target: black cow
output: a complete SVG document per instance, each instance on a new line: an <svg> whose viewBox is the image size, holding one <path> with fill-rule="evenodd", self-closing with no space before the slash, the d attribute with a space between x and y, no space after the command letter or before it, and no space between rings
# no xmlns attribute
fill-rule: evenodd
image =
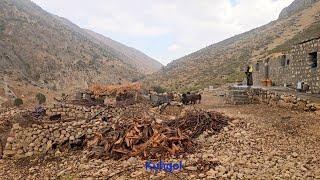
<svg viewBox="0 0 320 180"><path fill-rule="evenodd" d="M201 101L201 97L202 98L201 94L194 94L189 93L185 94L182 94L182 102L184 105L193 104L199 103L200 105Z"/></svg>

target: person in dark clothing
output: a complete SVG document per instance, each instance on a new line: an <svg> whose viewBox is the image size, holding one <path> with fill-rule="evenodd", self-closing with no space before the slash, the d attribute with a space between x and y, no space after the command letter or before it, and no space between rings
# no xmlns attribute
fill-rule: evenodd
<svg viewBox="0 0 320 180"><path fill-rule="evenodd" d="M246 73L247 82L247 86L252 86L253 84L253 67L250 65L248 65L245 73Z"/></svg>

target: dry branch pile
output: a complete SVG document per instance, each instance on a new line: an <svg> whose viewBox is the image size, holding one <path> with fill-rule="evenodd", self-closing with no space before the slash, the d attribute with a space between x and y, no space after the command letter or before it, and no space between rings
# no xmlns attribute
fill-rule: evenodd
<svg viewBox="0 0 320 180"><path fill-rule="evenodd" d="M170 120L159 123L155 122L152 118L134 118L126 121L126 123L118 123L112 124L112 126L100 134L96 134L94 138L88 141L87 145L91 150L91 156L99 158L106 157L117 159L124 159L135 156L139 156L148 159L158 159L173 155L178 155L192 151L195 146L194 142L192 139L197 137L205 131L208 130L215 132L219 132L223 127L227 125L228 118L217 112L208 112L200 110L195 110L191 111L188 111L184 117L174 120Z"/></svg>

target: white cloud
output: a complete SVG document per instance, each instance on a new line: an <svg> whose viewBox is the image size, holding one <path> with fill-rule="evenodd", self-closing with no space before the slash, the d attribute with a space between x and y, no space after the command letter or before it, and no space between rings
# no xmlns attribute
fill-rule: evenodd
<svg viewBox="0 0 320 180"><path fill-rule="evenodd" d="M67 18L85 28L89 28L104 34L115 34L127 39L153 40L158 38L158 41L153 41L152 47L144 44L137 48L143 51L148 51L150 56L159 58L165 65L169 61L185 55L211 44L262 25L276 19L281 10L290 4L293 0L237 0L235 5L229 0L145 0L85 0L32 0L51 12ZM169 36L168 42L164 42L164 36Z"/></svg>

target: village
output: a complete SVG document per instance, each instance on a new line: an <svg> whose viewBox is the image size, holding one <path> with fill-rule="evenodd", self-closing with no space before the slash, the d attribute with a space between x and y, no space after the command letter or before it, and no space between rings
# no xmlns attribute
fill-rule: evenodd
<svg viewBox="0 0 320 180"><path fill-rule="evenodd" d="M138 179L170 180L231 179L320 180L320 64L320 0L246 1L231 0L219 1L106 1L0 0L0 180L24 179L29 180L62 180L85 179L117 180Z"/></svg>
<svg viewBox="0 0 320 180"><path fill-rule="evenodd" d="M320 112L320 105L306 98L301 98L287 92L260 87L245 88L238 85L223 86L217 89L207 88L196 93L179 94L174 92L170 93L162 93L144 89L140 83L106 86L95 85L86 90L80 90L71 95L64 95L59 98L55 98L55 103L48 105L39 103L34 109L22 108L13 108L1 111L1 151L0 169L10 178L15 176L24 177L28 179L58 177L63 179L74 178L130 179L135 178L162 178L169 177L173 179L216 178L239 179L257 177L257 172L263 173L266 177L283 178L312 179L319 178L319 165L320 159L316 156L319 152L319 148L316 143L319 138L319 129L318 112ZM168 172L164 169L146 169L146 162L181 162L181 170ZM22 163L26 167L22 169L18 168Z"/></svg>
<svg viewBox="0 0 320 180"><path fill-rule="evenodd" d="M14 101L16 108L1 108L0 168L9 179L15 177L31 179L37 178L44 179L56 178L65 179L71 178L112 179L138 179L142 178L161 179L165 178L178 179L213 179L217 178L232 179L250 179L258 177L286 179L320 179L319 162L319 147L316 142L320 139L319 128L320 101L317 95L319 74L317 68L317 54L320 39L314 39L294 46L290 53L276 58L272 55L262 62L260 58L256 63L253 74L253 87L249 82L228 84L217 88L210 87L194 92L167 92L159 86L147 88L140 82L117 85L93 85L86 89L80 89L70 94L63 94L59 97L54 97L54 102L47 102L44 94L36 95L38 102L34 107L27 107ZM301 62L301 59L311 59L308 61ZM297 50L303 47L307 50ZM21 164L26 167L20 169Z"/></svg>

